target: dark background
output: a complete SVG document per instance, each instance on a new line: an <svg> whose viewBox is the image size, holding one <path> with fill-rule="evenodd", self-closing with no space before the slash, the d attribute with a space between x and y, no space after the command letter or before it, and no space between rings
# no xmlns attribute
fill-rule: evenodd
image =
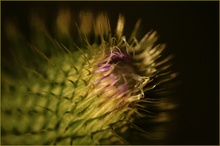
<svg viewBox="0 0 220 146"><path fill-rule="evenodd" d="M16 19L21 21L21 29L26 33L28 13L31 8L35 8L44 10L46 15L53 17L58 7L62 6L66 6L74 10L89 9L97 12L102 11L108 11L110 18L116 21L119 13L125 14L126 22L125 34L132 30L133 27L138 18L142 18L142 28L141 35L152 29L157 30L161 37L160 41L168 43L168 48L175 56L175 68L180 74L179 79L181 83L177 90L177 97L180 107L178 110L178 114L179 118L177 122L178 128L175 135L169 144L203 144L207 145L214 144L219 144L219 57L219 2L211 2L1 2L2 25L5 19L11 18ZM52 21L48 20L48 24Z"/></svg>

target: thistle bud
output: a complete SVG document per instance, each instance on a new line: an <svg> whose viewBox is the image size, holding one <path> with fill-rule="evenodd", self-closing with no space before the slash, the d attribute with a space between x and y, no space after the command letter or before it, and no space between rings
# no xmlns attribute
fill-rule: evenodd
<svg viewBox="0 0 220 146"><path fill-rule="evenodd" d="M94 144L141 144L136 139L138 138L150 140L161 139L168 133L159 126L155 126L155 123L162 123L170 120L168 111L176 107L165 95L167 89L165 88L176 75L170 68L170 61L173 56L163 57L164 44L157 44L158 37L156 31L151 31L138 41L135 36L141 21L138 21L130 38L127 40L123 33L126 19L120 14L116 29L116 34L112 34L108 16L102 12L96 16L90 12L81 11L79 14L79 21L76 26L79 33L75 42L72 39L71 32L74 20L70 20L72 15L70 10L61 9L57 15L55 31L57 36L54 39L45 28L37 32L36 26L32 32L30 42L19 34L15 33L11 33L11 27L19 33L15 25L6 25L6 36L13 35L4 48L12 51L10 60L4 57L3 65L2 84L2 102L1 106L2 112L1 124L2 134L2 144ZM43 24L41 17L37 17L31 24ZM90 38L93 33L95 42L92 44ZM140 126L141 121L145 122L145 129ZM20 46L22 49L18 56ZM13 64L12 69L8 64ZM146 143L142 141L141 145ZM29 55L24 51L28 51Z"/></svg>

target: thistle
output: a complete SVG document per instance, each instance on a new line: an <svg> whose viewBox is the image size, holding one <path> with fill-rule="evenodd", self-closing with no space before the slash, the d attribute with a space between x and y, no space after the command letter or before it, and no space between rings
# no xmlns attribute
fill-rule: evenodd
<svg viewBox="0 0 220 146"><path fill-rule="evenodd" d="M2 137L2 144L96 144L145 144L151 141L162 139L167 135L166 131L163 131L160 125L154 123L168 122L170 119L168 110L172 110L175 106L170 100L167 87L171 84L171 80L176 76L176 73L172 72L170 66L170 61L173 56L163 56L164 44L156 44L158 39L157 33L154 30L149 32L140 40L135 39L140 25L140 20L138 20L129 39L123 35L125 20L123 16L119 15L115 34L111 30L110 21L105 13L101 13L95 17L92 12L82 11L79 14L79 19L73 30L71 11L67 9L62 9L58 12L55 26L54 37L49 32L45 23L34 11L30 20L31 32L31 37L27 40L13 22L6 22L5 29L6 44L3 49L11 51L7 57L3 56L2 85L1 121ZM142 142L137 141L138 138L147 140Z"/></svg>

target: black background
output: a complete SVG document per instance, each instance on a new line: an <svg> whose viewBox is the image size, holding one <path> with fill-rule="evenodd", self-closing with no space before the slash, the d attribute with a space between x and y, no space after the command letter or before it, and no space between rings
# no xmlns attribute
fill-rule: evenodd
<svg viewBox="0 0 220 146"><path fill-rule="evenodd" d="M57 8L61 6L66 6L74 10L87 9L95 11L107 11L112 19L116 21L119 13L124 14L126 19L126 30L128 30L125 34L131 30L138 18L142 18L142 26L143 34L152 29L157 30L161 37L161 41L168 43L168 48L175 56L175 68L180 74L179 79L181 83L177 91L177 96L180 106L178 111L179 119L177 122L178 127L177 132L169 144L204 144L208 145L213 144L219 144L219 71L219 3L217 2L1 2L2 12L2 25L7 18L19 19L21 23L21 28L24 32L27 25L26 21L28 17L29 9L34 8L41 9L46 11L47 15L53 15Z"/></svg>

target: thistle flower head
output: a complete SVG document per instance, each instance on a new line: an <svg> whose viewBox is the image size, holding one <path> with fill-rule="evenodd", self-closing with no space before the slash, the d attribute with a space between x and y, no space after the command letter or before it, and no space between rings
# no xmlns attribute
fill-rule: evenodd
<svg viewBox="0 0 220 146"><path fill-rule="evenodd" d="M164 57L160 57L165 47L164 43L156 46L157 36L155 31L149 31L139 42L135 37L140 24L138 20L128 42L123 34L125 22L125 18L120 14L114 36L111 32L109 20L106 14L102 13L96 17L90 12L82 11L78 14L80 22L76 26L79 32L78 41L84 41L77 46L72 42L71 29L71 14L69 10L61 10L59 11L56 21L56 28L57 40L53 40L45 29L40 29L41 32L34 31L32 41L33 45L26 47L29 50L33 50L33 54L39 62L33 61L31 65L23 64L19 65L25 70L27 77L22 77L18 80L12 77L4 76L3 100L2 108L3 118L7 117L7 112L11 111L10 119L2 122L3 134L3 143L8 144L68 144L122 144L127 143L132 136L140 136L130 129L137 130L147 137L154 135L160 137L158 133L154 134L141 129L134 123L143 118L148 121L163 121L163 117L168 117L167 113L159 114L152 114L151 107L157 107L157 109L173 109L173 103L168 106L160 106L166 101L160 98L154 99L149 94L154 93L159 94L157 87L163 83L167 83L176 76L176 73L169 72L170 69L169 62L172 56ZM23 45L19 43L20 35L14 34L16 40L12 40L16 47ZM18 108L21 116L24 120L16 124L17 110ZM25 60L25 53L21 53L20 60ZM36 19L32 19L37 22L43 26L43 21ZM93 44L89 39L93 33L94 35ZM11 85L16 89L11 91ZM15 134L13 129L18 130ZM37 67L33 65L37 63ZM9 140L13 137L13 141Z"/></svg>

